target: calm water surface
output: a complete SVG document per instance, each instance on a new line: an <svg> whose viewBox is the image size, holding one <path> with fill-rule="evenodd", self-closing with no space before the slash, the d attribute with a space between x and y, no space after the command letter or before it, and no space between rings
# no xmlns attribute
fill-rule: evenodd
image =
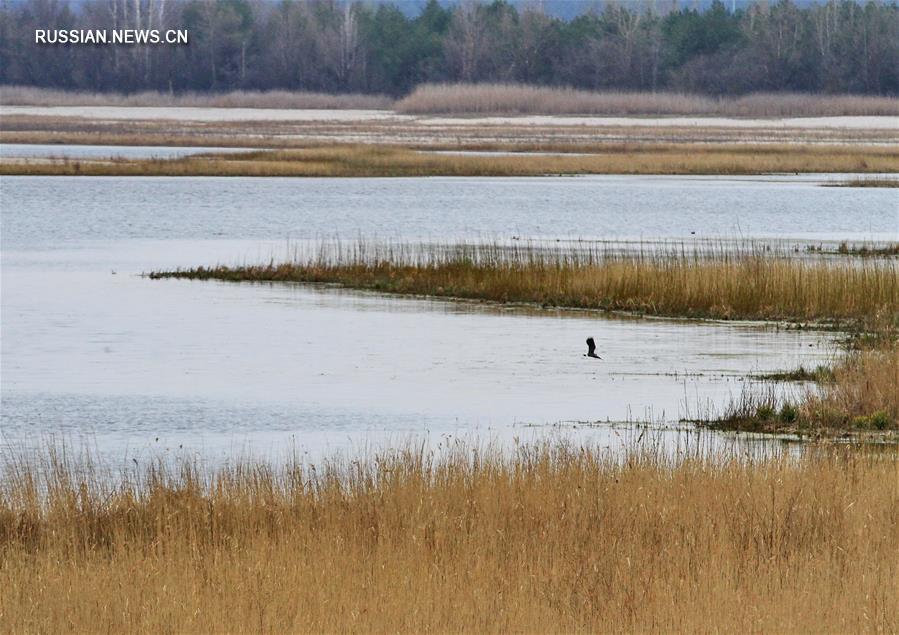
<svg viewBox="0 0 899 635"><path fill-rule="evenodd" d="M220 238L278 240L339 235L344 237L371 236L448 239L498 236L616 238L726 237L803 238L813 240L896 240L899 235L899 200L897 190L880 188L828 188L806 178L593 176L549 178L443 178L349 179L125 177L2 177L3 246L53 246L82 241L137 239L201 239Z"/></svg>
<svg viewBox="0 0 899 635"><path fill-rule="evenodd" d="M219 153L246 152L247 148L226 148L183 146L130 146L108 145L69 145L47 144L0 144L0 158L57 158L80 159L109 159L113 158L136 159L167 159L212 152Z"/></svg>
<svg viewBox="0 0 899 635"><path fill-rule="evenodd" d="M512 235L632 237L636 223L647 237L681 236L683 226L728 236L736 225L748 236L895 237L895 199L877 190L837 190L798 183L743 180L639 178L539 179L76 179L2 177L2 434L10 444L52 432L87 437L111 457L179 448L224 456L239 449L273 454L292 444L316 454L425 436L433 440L459 436L504 442L560 434L613 447L622 445L630 431L583 423L643 419L672 423L740 395L746 373L828 362L835 348L826 334L777 330L746 324L705 324L658 320L614 319L588 313L504 309L476 304L400 298L305 286L152 281L137 274L154 269L220 262L257 261L281 250L285 240L338 234L440 239ZM604 361L583 358L585 337L594 336ZM849 224L835 200L855 211Z"/></svg>

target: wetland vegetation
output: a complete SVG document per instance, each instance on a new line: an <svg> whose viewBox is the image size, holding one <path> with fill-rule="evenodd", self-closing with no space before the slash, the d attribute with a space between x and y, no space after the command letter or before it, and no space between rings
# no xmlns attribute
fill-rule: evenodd
<svg viewBox="0 0 899 635"><path fill-rule="evenodd" d="M709 456L692 449L673 457L645 445L618 457L596 448L549 444L520 447L509 454L456 443L436 453L412 447L352 460L336 458L313 466L293 458L283 465L242 461L211 469L189 459L129 466L111 477L96 463L58 449L4 456L0 491L0 614L11 631L323 632L520 631L702 631L712 624L724 631L823 632L832 630L890 632L897 630L899 513L896 485L899 457L894 448L807 446L798 456L787 451Z"/></svg>
<svg viewBox="0 0 899 635"><path fill-rule="evenodd" d="M390 293L426 295L586 309L619 310L659 316L719 319L810 321L861 324L879 315L894 314L899 304L899 264L892 260L828 261L796 258L759 251L737 255L714 247L674 248L642 253L616 253L600 247L480 244L383 245L359 243L324 243L313 253L292 260L255 265L203 267L150 273L150 278L173 278L326 283Z"/></svg>
<svg viewBox="0 0 899 635"><path fill-rule="evenodd" d="M802 369L781 377L774 375L759 378L780 381L812 381L817 383L789 398L777 391L754 388L747 389L726 407L723 416L699 423L723 430L745 430L757 432L785 432L803 434L835 433L847 436L870 433L878 434L899 429L899 350L893 333L890 340L875 348L847 351L834 366L809 372Z"/></svg>
<svg viewBox="0 0 899 635"><path fill-rule="evenodd" d="M862 187L885 188L899 188L899 179L879 177L871 177L869 178L855 178L842 182L828 184L828 186L839 187Z"/></svg>
<svg viewBox="0 0 899 635"><path fill-rule="evenodd" d="M822 244L815 245L813 244L806 246L806 251L810 253L828 255L844 255L879 258L899 256L899 242L891 242L880 245L863 244L855 244L844 240L834 247L826 246Z"/></svg>
<svg viewBox="0 0 899 635"><path fill-rule="evenodd" d="M528 85L478 83L474 84L428 84L417 87L413 92L395 104L396 110L403 113L468 115L475 114L505 115L510 114L587 114L624 116L645 115L676 115L758 117L871 116L899 114L899 99L889 96L837 95L816 95L796 93L759 93L736 96L712 96L672 92L649 93L633 91L594 91Z"/></svg>
<svg viewBox="0 0 899 635"><path fill-rule="evenodd" d="M360 145L346 144L295 149L249 151L244 153L212 154L170 159L122 159L101 161L73 160L0 160L0 174L13 175L160 176L405 177L428 176L534 176L600 174L685 174L728 175L776 173L891 172L899 170L899 151L894 147L863 147L851 145L741 144L709 144L609 143L593 154L504 154L495 156L429 153L398 145Z"/></svg>
<svg viewBox="0 0 899 635"><path fill-rule="evenodd" d="M890 192L818 188L823 178L749 179L463 179L4 179L3 433L0 438L0 629L12 632L898 632L899 628L899 262ZM755 175L825 173L836 187L896 188L899 169L898 5L867 2L703 4L707 9L619 6L561 18L552 11L571 2L426 2L416 17L390 2L158 3L147 0L68 3L22 1L0 8L2 143L233 147L242 151L163 159L20 157L0 160L0 175L344 177L654 175ZM190 27L193 47L35 47L35 15L48 24L115 28ZM460 244L304 243L283 261L175 268L267 253L258 241L365 233L401 236L567 236L573 239ZM593 312L627 313L602 326L603 362L581 358L581 343L598 322ZM97 456L50 439L35 449L34 438L53 430L96 435ZM470 300L469 306L295 286L310 283L401 295ZM699 238L746 231L769 242L716 249ZM626 244L631 237L689 234L699 247ZM689 384L702 415L696 426L677 423ZM305 453L345 438L369 449L325 456ZM657 408L659 425L632 424L631 405ZM602 418L618 405L628 424L574 420L584 412ZM219 282L149 282L132 274L161 267L147 277ZM574 239L579 233L623 238L614 244ZM300 446L282 457L258 448L288 447L288 437ZM743 321L727 325L632 317Z"/></svg>
<svg viewBox="0 0 899 635"><path fill-rule="evenodd" d="M776 381L817 382L832 381L834 378L833 368L825 365L819 365L813 368L808 369L803 366L787 371L779 371L759 374L754 376L761 380Z"/></svg>

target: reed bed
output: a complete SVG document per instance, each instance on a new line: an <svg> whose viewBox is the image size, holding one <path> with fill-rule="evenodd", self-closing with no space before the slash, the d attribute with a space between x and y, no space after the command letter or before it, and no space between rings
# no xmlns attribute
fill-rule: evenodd
<svg viewBox="0 0 899 635"><path fill-rule="evenodd" d="M813 254L830 254L878 258L899 256L899 242L867 243L855 244L844 241L833 247L827 247L822 244L811 244L806 246L806 252Z"/></svg>
<svg viewBox="0 0 899 635"><path fill-rule="evenodd" d="M820 368L811 373L795 371L778 376L774 374L759 378L783 381L817 381L797 393L786 394L770 383L763 386L750 385L726 405L721 416L706 414L698 423L718 429L763 432L782 432L819 435L835 433L845 436L874 434L885 439L896 439L894 431L899 430L899 347L893 341L878 347L847 352L833 367Z"/></svg>
<svg viewBox="0 0 899 635"><path fill-rule="evenodd" d="M833 380L824 383L801 402L799 417L809 421L815 421L833 428L840 427L860 429L899 429L899 346L894 345L848 355L835 369Z"/></svg>
<svg viewBox="0 0 899 635"><path fill-rule="evenodd" d="M0 91L0 104L15 106L104 106L161 107L240 108L283 109L389 109L394 101L385 95L344 94L334 94L300 91L273 90L269 91L235 91L220 93L174 93L151 91L128 94L109 92L86 92L19 86L1 86Z"/></svg>
<svg viewBox="0 0 899 635"><path fill-rule="evenodd" d="M585 155L539 155L529 154L492 156L431 153L393 145L345 145L200 156L163 160L67 161L48 162L0 160L0 175L172 176L394 177L445 176L536 176L602 174L736 174L858 172L899 173L899 149L892 147L875 147L775 144L619 144L610 144L601 152Z"/></svg>
<svg viewBox="0 0 899 635"><path fill-rule="evenodd" d="M824 95L785 93L752 94L738 97L712 97L692 94L670 93L620 92L616 91L596 92L559 87L554 88L512 84L428 84L417 87L410 95L394 104L398 112L414 114L576 115L709 115L742 117L891 116L899 115L899 98L853 95Z"/></svg>
<svg viewBox="0 0 899 635"><path fill-rule="evenodd" d="M6 458L0 478L0 611L5 629L14 632L498 632L651 631L674 632L895 632L899 627L896 544L899 540L899 459L894 449L809 448L798 456L669 456L644 448L615 459L597 449L554 445L521 447L511 455L458 445L437 453L409 448L353 461L336 459L317 465L245 462L209 470L189 461L134 466L112 479L100 465L82 462L53 449L36 457Z"/></svg>
<svg viewBox="0 0 899 635"><path fill-rule="evenodd" d="M874 319L899 320L899 269L895 260L825 260L793 258L761 250L733 253L711 246L660 248L643 252L620 252L592 244L552 246L527 242L509 244L395 245L356 241L348 243L323 242L307 253L295 253L289 260L256 265L201 267L193 269L150 273L153 278L215 279L228 281L334 283L348 287L403 294L427 295L587 309L618 310L665 316L733 319L815 321L862 324Z"/></svg>
<svg viewBox="0 0 899 635"><path fill-rule="evenodd" d="M69 91L25 86L0 86L0 104L20 106L101 106L294 109L337 109L390 110L410 114L555 114L614 115L708 115L746 117L887 116L899 115L899 98L859 95L825 95L794 93L758 93L735 97L713 97L695 94L660 92L587 91L562 87L543 87L515 84L423 84L398 102L386 95L336 94L285 90L255 91L249 90L214 93L144 91L135 93Z"/></svg>

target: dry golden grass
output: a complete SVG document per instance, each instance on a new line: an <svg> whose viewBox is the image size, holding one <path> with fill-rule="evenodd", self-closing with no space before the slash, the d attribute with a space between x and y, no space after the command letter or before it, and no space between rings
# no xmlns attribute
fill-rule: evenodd
<svg viewBox="0 0 899 635"><path fill-rule="evenodd" d="M833 380L822 384L818 389L805 396L800 406L800 418L832 427L841 427L849 429L899 429L899 346L894 345L860 352L849 356L833 369L834 375Z"/></svg>
<svg viewBox="0 0 899 635"><path fill-rule="evenodd" d="M711 97L679 93L603 92L509 84L426 84L415 89L410 95L395 104L397 112L416 114L546 114L641 115L716 115L750 117L785 117L863 115L899 115L899 98L853 95L822 95L783 93L753 94L740 97Z"/></svg>
<svg viewBox="0 0 899 635"><path fill-rule="evenodd" d="M176 94L154 91L148 91L132 94L69 91L25 86L1 86L0 91L0 104L20 106L108 106L153 107L246 108L279 109L386 109L392 107L393 99L382 95L346 94L333 94L299 91L274 90L268 91L234 91L223 93L196 93L192 92Z"/></svg>
<svg viewBox="0 0 899 635"><path fill-rule="evenodd" d="M723 417L709 416L697 422L717 429L775 433L781 432L818 435L863 436L876 436L882 440L895 442L897 438L893 431L899 430L899 347L892 339L896 335L888 333L880 334L884 339L874 348L849 351L835 366L822 368L811 374L798 372L782 373L783 377L768 376L772 379L814 381L818 383L805 389L795 397L787 398L773 386L745 388L739 396L726 406Z"/></svg>
<svg viewBox="0 0 899 635"><path fill-rule="evenodd" d="M547 248L538 246L458 245L397 246L372 244L323 245L319 251L287 262L232 267L224 266L154 273L150 276L237 281L282 281L335 283L348 287L394 293L466 298L500 302L521 302L586 309L623 310L663 316L807 321L814 320L863 323L877 316L899 316L899 269L895 260L849 260L828 261L771 256L763 252L738 254L676 250L642 254L606 254L603 247Z"/></svg>
<svg viewBox="0 0 899 635"><path fill-rule="evenodd" d="M110 480L96 467L80 469L58 455L5 464L0 483L0 620L9 632L575 632L896 632L898 628L899 459L894 448L882 451L806 449L800 458L663 457L656 451L634 451L621 461L595 450L558 447L523 448L510 457L458 446L438 456L415 450L317 466L246 464L207 473L190 464L133 471Z"/></svg>
<svg viewBox="0 0 899 635"><path fill-rule="evenodd" d="M609 144L599 153L587 155L542 155L484 156L426 153L398 146L350 145L201 156L164 160L62 161L53 163L0 161L0 174L14 175L175 176L299 176L324 177L488 176L525 176L595 174L754 174L784 172L899 172L899 148L777 144Z"/></svg>

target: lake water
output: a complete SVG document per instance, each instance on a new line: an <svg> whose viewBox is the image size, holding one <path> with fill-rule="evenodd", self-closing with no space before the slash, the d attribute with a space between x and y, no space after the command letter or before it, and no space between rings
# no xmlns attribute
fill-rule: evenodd
<svg viewBox="0 0 899 635"><path fill-rule="evenodd" d="M223 153L248 152L248 148L224 148L188 146L184 147L166 146L130 146L108 145L70 145L48 144L0 144L0 158L28 158L105 159L117 158L130 159L169 159L205 153Z"/></svg>
<svg viewBox="0 0 899 635"><path fill-rule="evenodd" d="M0 422L5 443L23 443L51 433L90 440L105 455L116 458L168 451L197 451L206 456L229 456L236 450L272 455L291 445L315 455L424 437L433 442L460 437L506 443L557 434L614 448L624 444L634 429L586 423L651 419L659 429L740 396L746 373L813 365L831 360L836 349L831 335L742 325L609 317L585 312L544 311L396 297L298 285L253 285L146 279L138 274L152 269L256 261L284 251L285 241L336 235L426 239L526 236L678 237L693 228L703 235L758 237L896 239L895 191L832 189L791 181L633 177L548 179L220 179L3 177L0 181L2 216L2 374ZM583 358L585 337L595 337L603 361Z"/></svg>
<svg viewBox="0 0 899 635"><path fill-rule="evenodd" d="M805 177L731 177L595 176L558 178L354 178L350 179L127 177L2 177L3 247L52 247L102 240L143 239L238 239L281 240L332 236L434 239L509 237L655 238L756 237L820 240L896 240L899 233L899 193L893 188L825 188Z"/></svg>

